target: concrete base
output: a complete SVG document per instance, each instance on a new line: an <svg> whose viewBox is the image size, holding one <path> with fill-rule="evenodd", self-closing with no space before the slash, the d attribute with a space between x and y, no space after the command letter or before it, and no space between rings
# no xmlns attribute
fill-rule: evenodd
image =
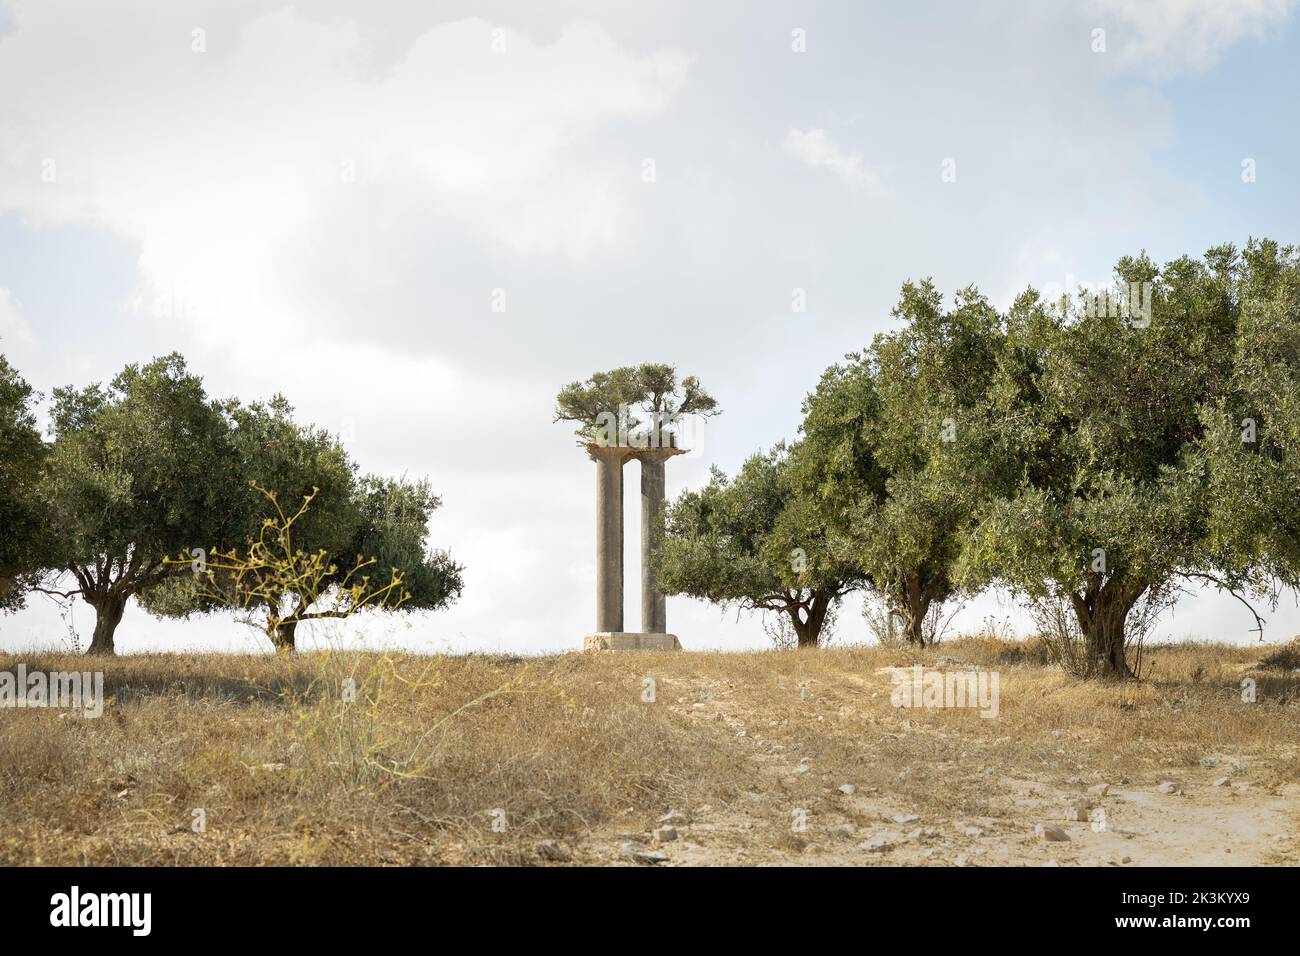
<svg viewBox="0 0 1300 956"><path fill-rule="evenodd" d="M682 649L677 637L671 634L634 632L601 632L588 635L584 638L584 651L670 651Z"/></svg>

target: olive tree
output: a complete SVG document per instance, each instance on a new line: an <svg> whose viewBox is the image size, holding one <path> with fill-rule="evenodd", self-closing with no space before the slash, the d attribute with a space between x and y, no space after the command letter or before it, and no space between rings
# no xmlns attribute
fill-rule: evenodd
<svg viewBox="0 0 1300 956"><path fill-rule="evenodd" d="M4 356L0 354L0 611L15 610L22 607L26 594L39 580L45 558L43 552L45 526L36 492L47 448L36 427L33 405L37 397L30 386L8 362Z"/></svg>
<svg viewBox="0 0 1300 956"><path fill-rule="evenodd" d="M665 516L664 536L657 555L658 584L666 595L684 594L721 605L786 614L800 647L817 647L828 616L855 581L855 571L836 557L829 545L828 531L813 501L798 494L791 481L790 454L782 443L770 452L755 454L744 463L734 480L715 467L709 482L699 491L686 491L671 504Z"/></svg>
<svg viewBox="0 0 1300 956"><path fill-rule="evenodd" d="M609 371L593 373L586 381L570 383L557 394L554 421L572 421L577 424L576 434L580 445L595 443L615 445L625 443L625 437L630 430L641 423L632 416L631 410L641 402L645 394L634 367L621 367Z"/></svg>
<svg viewBox="0 0 1300 956"><path fill-rule="evenodd" d="M1296 489L1300 486L1300 252L1294 247L1281 248L1273 241L1251 241L1240 255L1229 258L1237 293L1237 319L1231 379L1227 391L1202 410L1206 433L1203 461L1210 479L1210 530L1212 550L1222 569L1248 593L1275 602L1279 583L1294 588L1300 585L1300 517L1295 506Z"/></svg>
<svg viewBox="0 0 1300 956"><path fill-rule="evenodd" d="M142 595L141 602L154 615L173 617L234 610L263 630L277 651L294 651L299 623L348 617L361 610L437 610L455 601L463 587L463 568L445 552L428 545L428 521L442 503L427 481L362 475L337 438L325 430L295 422L292 406L280 395L267 403L229 404L228 413L233 425L231 442L241 481L234 534L206 543L198 561L192 551L173 556L172 567L193 572L173 578Z"/></svg>
<svg viewBox="0 0 1300 956"><path fill-rule="evenodd" d="M1125 650L1131 614L1165 602L1182 581L1202 578L1233 589L1255 558L1228 569L1211 532L1211 516L1219 506L1206 462L1206 415L1231 389L1243 281L1249 280L1231 246L1211 250L1203 261L1185 257L1159 268L1145 256L1120 260L1113 294L1045 302L1031 289L1018 299L1008 315L1007 338L993 392L999 446L1014 459L1021 475L1016 488L989 507L962 556L963 569L977 580L998 579L1037 602L1057 602L1069 608L1082 646L1080 673L1126 678L1134 672Z"/></svg>
<svg viewBox="0 0 1300 956"><path fill-rule="evenodd" d="M906 323L902 329L876 336L870 348L829 369L804 405L805 416L794 468L796 486L817 505L832 534L832 545L841 560L858 569L865 591L882 601L888 615L902 619L906 641L920 646L926 639L925 622L938 607L958 593L952 569L982 508L1007 480L1006 459L994 452L988 398L1002 343L1001 316L975 289L961 291L952 310L944 310L941 296L930 281L905 284L893 315Z"/></svg>
<svg viewBox="0 0 1300 956"><path fill-rule="evenodd" d="M666 447L676 445L676 428L683 419L693 416L707 418L719 413L716 400L704 390L695 376L687 376L679 380L677 370L672 366L656 362L595 373L584 382L574 382L564 387L556 398L555 421L572 421L578 424L577 434L580 444L596 443L613 445L634 444ZM635 433L642 421L638 414L649 418L649 432Z"/></svg>
<svg viewBox="0 0 1300 956"><path fill-rule="evenodd" d="M129 365L107 385L55 389L53 399L53 441L38 490L48 533L47 579L41 590L66 597L79 596L94 608L96 619L89 653L113 654L115 632L129 600L177 573L166 558L203 542L228 539L238 524L238 476L229 423L220 404L208 399L200 379L189 371L181 355L172 354L143 365Z"/></svg>

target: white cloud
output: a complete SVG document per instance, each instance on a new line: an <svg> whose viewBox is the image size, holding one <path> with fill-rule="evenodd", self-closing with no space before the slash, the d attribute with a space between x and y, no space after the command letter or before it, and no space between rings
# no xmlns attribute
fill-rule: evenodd
<svg viewBox="0 0 1300 956"><path fill-rule="evenodd" d="M613 235L636 177L583 162L605 124L651 116L668 106L686 82L687 57L675 51L636 56L621 49L599 25L572 22L548 45L508 30L504 52L492 52L493 26L475 18L430 27L385 71L366 70L369 47L353 21L312 19L289 7L258 15L226 31L210 30L205 53L192 52L189 22L206 22L200 8L166 17L45 3L20 7L0 60L0 87L11 92L0 112L0 210L19 210L36 222L90 222L140 242L144 302L184 297L187 320L211 340L230 336L232 321L264 333L297 334L321 318L296 313L301 296L286 261L319 258L323 247L344 243L355 267L373 267L366 280L382 279L385 231L417 207L508 253L535 253L568 263L580 261ZM373 260L350 255L359 241L369 245Z"/></svg>
<svg viewBox="0 0 1300 956"><path fill-rule="evenodd" d="M21 313L18 303L7 288L0 287L0 348L13 345L35 345L35 337L30 325Z"/></svg>
<svg viewBox="0 0 1300 956"><path fill-rule="evenodd" d="M866 168L860 155L847 153L829 137L823 128L800 129L791 127L784 142L785 149L795 155L810 167L829 169L845 182L853 186L879 186L878 178Z"/></svg>
<svg viewBox="0 0 1300 956"><path fill-rule="evenodd" d="M1107 29L1108 42L1125 62L1141 66L1155 76L1166 76L1185 69L1202 70L1212 67L1229 47L1243 40L1263 37L1286 20L1295 0L1145 0L1139 3L1128 0L1091 0L1091 11L1104 19L1097 24Z"/></svg>

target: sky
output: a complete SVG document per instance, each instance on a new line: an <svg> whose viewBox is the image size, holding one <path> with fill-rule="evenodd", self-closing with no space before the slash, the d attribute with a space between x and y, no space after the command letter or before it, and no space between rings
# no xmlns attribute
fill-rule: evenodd
<svg viewBox="0 0 1300 956"><path fill-rule="evenodd" d="M974 284L1002 307L1019 291L1106 281L1117 259L1144 250L1162 261L1255 236L1293 243L1300 214L1300 34L1294 0L798 2L348 2L0 0L0 349L38 391L110 379L123 365L179 350L215 397L288 397L301 418L338 433L364 471L428 477L445 502L430 523L431 541L467 565L465 594L450 610L339 624L302 642L525 653L576 649L595 623L594 467L552 412L556 390L597 370L655 360L698 376L723 409L667 467L668 496L703 483L713 463L732 473L749 454L797 435L801 403L824 369L896 323L889 313L905 280L931 277L947 293ZM117 632L118 651L266 649L264 638L226 617L159 622L132 605ZM760 618L677 597L668 599L668 626L688 649L769 647ZM1158 623L1157 638L1255 641L1253 617L1230 596L1200 590ZM0 618L0 648L65 646L71 626L87 644L94 615L37 598L21 613ZM639 626L638 473L627 466L626 627ZM964 606L953 627L976 631L990 618L1020 634L1028 623L1010 596L990 592ZM1290 594L1268 618L1268 641L1300 632L1300 611ZM867 640L855 598L840 612L835 642Z"/></svg>

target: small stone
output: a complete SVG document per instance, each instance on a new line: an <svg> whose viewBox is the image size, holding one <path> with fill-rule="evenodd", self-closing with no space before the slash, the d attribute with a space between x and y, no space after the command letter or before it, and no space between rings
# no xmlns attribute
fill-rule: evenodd
<svg viewBox="0 0 1300 956"><path fill-rule="evenodd" d="M985 835L985 831L979 827L971 825L973 826L968 826L963 829L963 835L974 838L982 837Z"/></svg>
<svg viewBox="0 0 1300 956"><path fill-rule="evenodd" d="M1163 781L1158 788L1159 792L1163 794L1174 795L1182 794L1182 789L1175 781Z"/></svg>
<svg viewBox="0 0 1300 956"><path fill-rule="evenodd" d="M1226 777L1215 779L1214 784L1215 787L1224 787L1228 785L1230 781L1230 778Z"/></svg>
<svg viewBox="0 0 1300 956"><path fill-rule="evenodd" d="M651 865L664 862L668 859L667 854L657 851L644 850L633 843L629 842L623 844L620 849L620 856L631 861Z"/></svg>
<svg viewBox="0 0 1300 956"><path fill-rule="evenodd" d="M856 788L854 785L845 783L839 786L838 791L845 795L852 795L856 792Z"/></svg>
<svg viewBox="0 0 1300 956"><path fill-rule="evenodd" d="M1132 862L1131 857L1126 855L1121 858L1121 864L1127 864Z"/></svg>
<svg viewBox="0 0 1300 956"><path fill-rule="evenodd" d="M1035 825L1035 834L1044 842L1069 842L1071 838L1062 828L1054 826L1042 824Z"/></svg>
<svg viewBox="0 0 1300 956"><path fill-rule="evenodd" d="M919 820L919 816L912 814L903 814L901 815L896 815L892 818L894 822L900 825L905 825Z"/></svg>
<svg viewBox="0 0 1300 956"><path fill-rule="evenodd" d="M678 832L676 828L671 826L663 826L653 831L652 836L655 843L661 845L678 839Z"/></svg>
<svg viewBox="0 0 1300 956"><path fill-rule="evenodd" d="M807 773L811 769L807 766L802 764L794 768L792 772L795 774L803 774Z"/></svg>

